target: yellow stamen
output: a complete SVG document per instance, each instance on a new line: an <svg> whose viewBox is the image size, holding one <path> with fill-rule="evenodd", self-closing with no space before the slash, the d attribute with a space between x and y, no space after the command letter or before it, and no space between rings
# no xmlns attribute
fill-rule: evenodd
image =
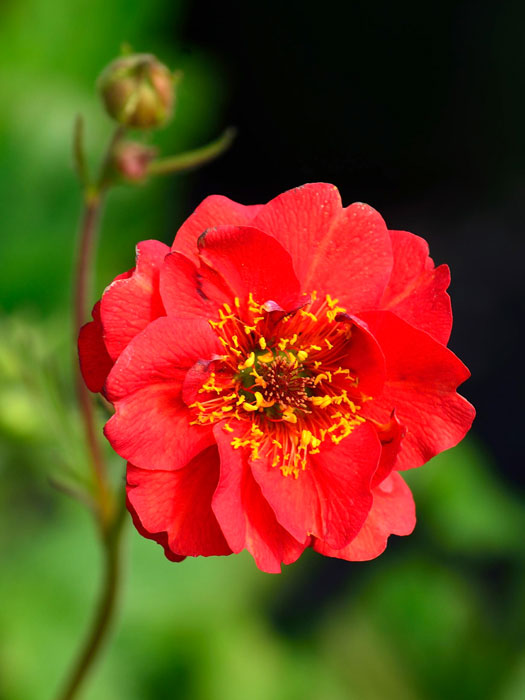
<svg viewBox="0 0 525 700"><path fill-rule="evenodd" d="M247 359L246 359L244 363L239 364L239 369L242 370L249 368L254 366L255 360L255 353L251 352Z"/></svg>
<svg viewBox="0 0 525 700"><path fill-rule="evenodd" d="M266 364L271 362L275 359L272 352L269 352L264 355L262 355L258 357L258 361Z"/></svg>
<svg viewBox="0 0 525 700"><path fill-rule="evenodd" d="M311 432L309 430L303 429L301 433L301 446L305 448L312 442L313 436Z"/></svg>
<svg viewBox="0 0 525 700"><path fill-rule="evenodd" d="M283 412L282 417L284 421L295 424L296 422L297 424L297 417L295 413L290 409L288 409Z"/></svg>

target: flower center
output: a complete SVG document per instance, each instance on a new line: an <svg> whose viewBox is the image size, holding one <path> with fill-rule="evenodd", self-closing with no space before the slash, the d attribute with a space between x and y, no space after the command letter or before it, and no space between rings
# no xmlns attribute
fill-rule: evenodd
<svg viewBox="0 0 525 700"><path fill-rule="evenodd" d="M311 412L311 407L308 401L308 388L313 386L313 379L291 350L287 352L273 349L267 349L250 353L249 357L244 363L237 376L240 383L239 394L248 402L252 401L254 396L265 414L275 419L282 419L283 408L288 408L306 413ZM245 409L249 410L249 403L245 403Z"/></svg>
<svg viewBox="0 0 525 700"><path fill-rule="evenodd" d="M262 377L265 384L262 394L265 400L269 402L273 401L280 406L284 405L307 412L311 410L308 403L307 387L313 386L313 380L300 366L296 358L291 360L283 355L278 355L271 364L265 366L262 372Z"/></svg>
<svg viewBox="0 0 525 700"><path fill-rule="evenodd" d="M327 295L321 302L314 293L308 303L289 314L272 302L257 304L251 294L245 309L236 298L234 310L227 303L220 309L218 319L209 321L224 349L224 354L210 364L204 382L198 391L198 400L189 406L195 411L194 425L209 425L221 422L224 430L232 435L232 445L235 449L248 448L252 459L265 458L285 475L293 474L296 478L307 465L307 456L318 453L320 445L326 441L338 443L350 434L355 427L363 422L360 403L368 399L358 389L358 378L346 362L352 338L352 325L336 321L338 316L346 311Z"/></svg>

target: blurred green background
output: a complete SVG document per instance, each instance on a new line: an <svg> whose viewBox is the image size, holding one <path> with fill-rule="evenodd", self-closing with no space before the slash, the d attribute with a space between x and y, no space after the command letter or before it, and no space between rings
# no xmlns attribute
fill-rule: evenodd
<svg viewBox="0 0 525 700"><path fill-rule="evenodd" d="M116 629L82 696L88 700L249 699L381 700L385 699L436 700L443 698L517 700L525 698L525 515L521 493L500 476L500 465L491 456L482 433L406 476L416 498L419 525L411 538L392 538L386 554L371 563L350 564L307 553L279 577L261 574L247 555L169 563L156 545L139 537L129 525L126 540L126 576ZM189 40L183 28L199 24L187 3L161 0L95 0L67 3L62 0L5 0L0 7L0 142L2 222L0 245L0 695L1 700L52 700L86 630L99 587L100 557L89 513L50 486L50 479L87 471L72 387L71 266L81 196L71 168L70 133L77 111L86 118L88 150L94 166L112 130L97 101L93 82L104 65L116 55L123 40L184 71L174 123L151 138L166 154L196 147L215 137L230 122L231 69L220 50L210 50L195 31ZM151 237L169 242L207 184L200 172L133 188L119 187L112 192L105 213L97 270L96 294L117 274L133 265L135 242ZM246 173L233 167L229 156L212 166L210 180L243 183ZM108 452L115 481L122 479L123 463ZM311 166L300 164L297 185ZM237 147L248 149L255 143L241 138ZM266 179L266 187L276 194L281 187Z"/></svg>

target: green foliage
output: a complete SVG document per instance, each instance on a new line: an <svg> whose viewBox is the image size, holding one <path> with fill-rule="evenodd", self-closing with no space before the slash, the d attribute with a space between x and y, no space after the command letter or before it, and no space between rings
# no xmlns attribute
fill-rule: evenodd
<svg viewBox="0 0 525 700"><path fill-rule="evenodd" d="M419 505L428 509L427 526L432 532L433 537L444 547L452 552L484 556L505 553L524 553L525 512L522 500L508 489L497 477L496 466L483 452L483 447L472 440L461 443L456 449L439 455L421 472L407 474L407 480L414 488Z"/></svg>

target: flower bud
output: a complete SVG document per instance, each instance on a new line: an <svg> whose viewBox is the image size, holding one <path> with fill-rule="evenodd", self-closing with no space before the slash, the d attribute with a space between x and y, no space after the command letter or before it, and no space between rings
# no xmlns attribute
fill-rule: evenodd
<svg viewBox="0 0 525 700"><path fill-rule="evenodd" d="M113 152L113 166L120 176L126 181L135 183L144 180L147 175L148 167L149 163L153 160L157 153L156 149L137 142L127 141L121 141L115 148Z"/></svg>
<svg viewBox="0 0 525 700"><path fill-rule="evenodd" d="M165 123L171 115L174 101L174 81L171 72L151 54L132 54L115 60L106 67L98 79L98 86L107 111L111 117L125 126L142 129L158 127Z"/></svg>

